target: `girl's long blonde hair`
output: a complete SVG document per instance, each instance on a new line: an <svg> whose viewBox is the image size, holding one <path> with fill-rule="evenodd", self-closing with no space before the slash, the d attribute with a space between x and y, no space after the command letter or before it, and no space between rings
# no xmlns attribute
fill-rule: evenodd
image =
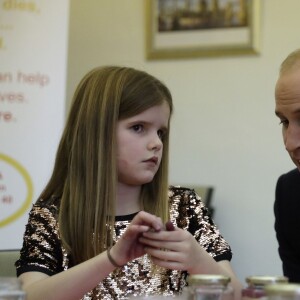
<svg viewBox="0 0 300 300"><path fill-rule="evenodd" d="M80 82L75 92L67 122L58 148L53 173L48 183L40 197L45 200L54 195L61 198L58 221L63 245L71 256L74 263L77 264L99 254L112 244L112 232L108 229L113 227L115 219L115 206L117 177L116 156L116 128L118 120L124 119L138 114L151 107L167 101L172 113L173 107L171 94L166 86L156 78L142 71L126 67L109 66L92 69ZM140 199L145 210L166 220L169 214L168 199L168 165L169 131L163 138L163 153L160 167L153 181L143 186Z"/></svg>

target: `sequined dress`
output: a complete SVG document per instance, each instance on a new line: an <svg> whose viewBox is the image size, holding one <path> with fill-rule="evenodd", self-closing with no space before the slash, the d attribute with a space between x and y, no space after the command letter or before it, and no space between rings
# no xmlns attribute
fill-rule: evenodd
<svg viewBox="0 0 300 300"><path fill-rule="evenodd" d="M25 272L32 271L37 271L52 276L73 266L61 243L57 218L59 206L59 199L53 197L47 200L38 200L33 206L29 215L29 220L25 231L23 245L20 254L20 259L16 262L17 274L18 276ZM186 283L187 272L160 268L160 272L156 272L147 254L130 262L121 268L118 268L95 287L95 289L87 293L82 299L86 300L91 299L126 299L133 295L146 295L157 294L170 295L176 293L181 292ZM216 261L227 260L231 260L232 254L230 247L221 235L217 227L211 218L207 209L199 197L193 190L185 188L171 186L169 190L169 197L171 212L171 221L177 226L190 232L201 245ZM116 216L114 236L116 242L126 229L135 214L124 216Z"/></svg>

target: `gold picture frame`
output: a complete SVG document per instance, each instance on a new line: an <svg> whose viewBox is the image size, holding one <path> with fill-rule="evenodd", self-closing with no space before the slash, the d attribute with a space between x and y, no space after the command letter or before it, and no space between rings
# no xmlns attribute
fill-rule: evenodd
<svg viewBox="0 0 300 300"><path fill-rule="evenodd" d="M146 58L150 60L157 59L171 59L234 55L259 54L260 50L260 0L145 0L146 22Z"/></svg>

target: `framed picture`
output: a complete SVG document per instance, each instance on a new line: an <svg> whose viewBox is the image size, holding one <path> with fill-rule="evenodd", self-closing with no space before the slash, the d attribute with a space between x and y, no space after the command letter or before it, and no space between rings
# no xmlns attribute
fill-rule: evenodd
<svg viewBox="0 0 300 300"><path fill-rule="evenodd" d="M260 28L260 0L146 0L146 55L147 59L162 59L185 58L206 56L238 55L251 54L259 54Z"/></svg>

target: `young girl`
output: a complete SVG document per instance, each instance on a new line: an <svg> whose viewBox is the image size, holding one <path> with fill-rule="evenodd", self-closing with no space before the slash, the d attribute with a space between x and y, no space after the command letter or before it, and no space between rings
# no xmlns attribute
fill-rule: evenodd
<svg viewBox="0 0 300 300"><path fill-rule="evenodd" d="M188 274L223 274L231 277L231 282L238 294L239 284L230 266L231 249L219 232L200 199L192 190L168 186L168 157L170 118L173 108L171 94L165 85L149 74L131 68L110 66L92 70L81 81L75 93L70 113L59 146L52 176L30 213L20 257L16 264L18 275L29 300L38 299L125 299L134 295L148 295L157 294L170 295L180 293L185 285Z"/></svg>

